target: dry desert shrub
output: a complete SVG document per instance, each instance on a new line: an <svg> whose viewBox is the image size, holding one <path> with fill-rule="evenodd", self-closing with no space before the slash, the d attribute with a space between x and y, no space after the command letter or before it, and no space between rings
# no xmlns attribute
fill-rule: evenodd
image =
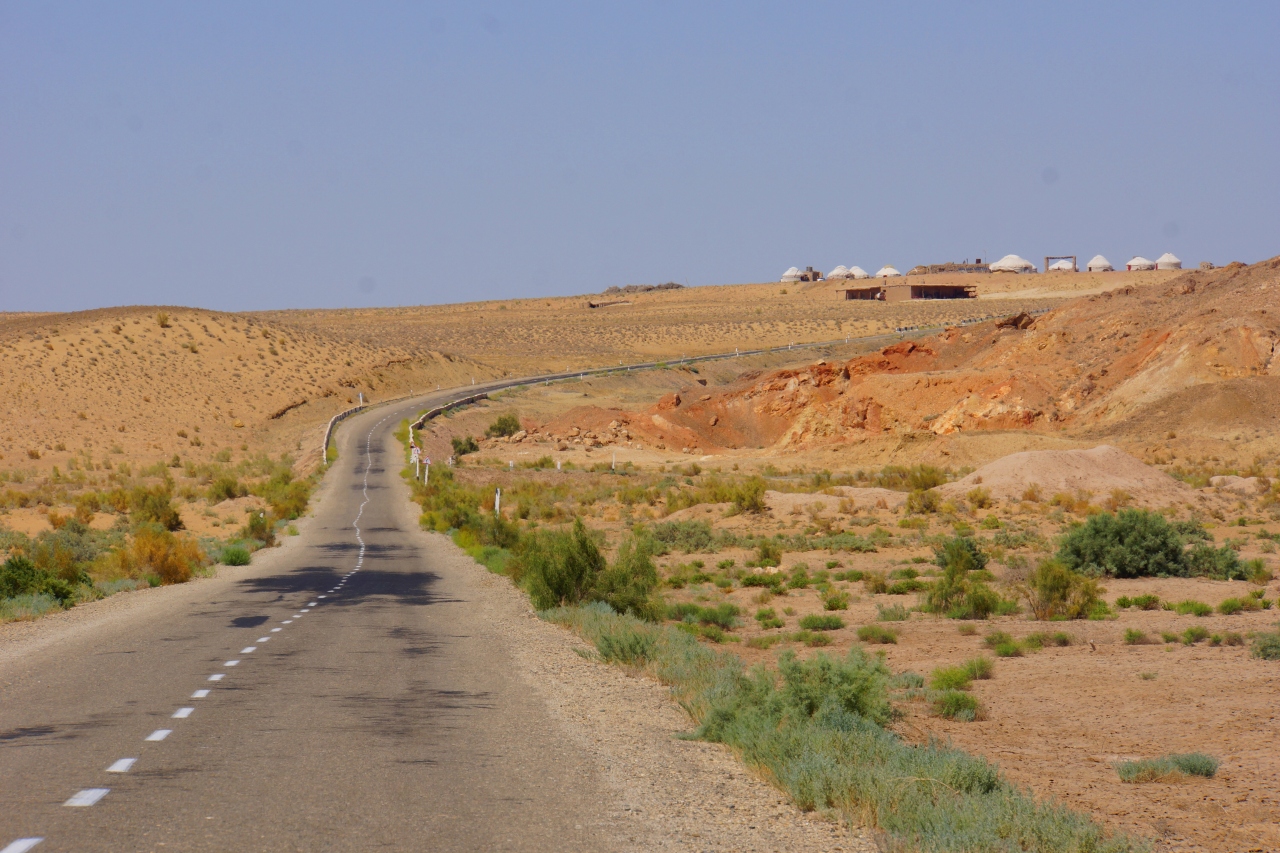
<svg viewBox="0 0 1280 853"><path fill-rule="evenodd" d="M145 525L137 528L131 542L100 557L94 568L94 574L106 579L125 578L140 578L151 575L164 584L180 583L190 580L195 570L203 564L204 556L197 544L189 538L179 537L157 525Z"/></svg>

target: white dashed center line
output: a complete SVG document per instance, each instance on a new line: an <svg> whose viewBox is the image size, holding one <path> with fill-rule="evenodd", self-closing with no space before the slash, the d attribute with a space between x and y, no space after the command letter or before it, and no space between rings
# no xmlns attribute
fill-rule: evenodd
<svg viewBox="0 0 1280 853"><path fill-rule="evenodd" d="M289 619L290 620L284 620L283 619L282 624L288 625L286 624L291 624L293 620ZM275 630L281 630L279 629L272 629Z"/></svg>
<svg viewBox="0 0 1280 853"><path fill-rule="evenodd" d="M31 850L44 840L43 837L29 837L17 839L3 848L0 853L26 853Z"/></svg>
<svg viewBox="0 0 1280 853"><path fill-rule="evenodd" d="M129 771L137 760L136 758L123 758L116 761L107 768L106 772L113 773L125 773Z"/></svg>
<svg viewBox="0 0 1280 853"><path fill-rule="evenodd" d="M248 654L253 652L256 650L256 646L247 646L241 650L241 654Z"/></svg>
<svg viewBox="0 0 1280 853"><path fill-rule="evenodd" d="M282 628L277 627L271 629L271 633L276 633L282 631Z"/></svg>
<svg viewBox="0 0 1280 853"><path fill-rule="evenodd" d="M190 716L195 710L193 707L185 707L177 709L173 714L171 718L178 719L184 719Z"/></svg>
<svg viewBox="0 0 1280 853"><path fill-rule="evenodd" d="M191 698L195 699L199 699L206 698L209 694L211 690L205 689L196 690L193 694Z"/></svg>
<svg viewBox="0 0 1280 853"><path fill-rule="evenodd" d="M65 806L74 807L86 807L93 806L103 798L110 790L106 788L90 788L79 791L64 803Z"/></svg>
<svg viewBox="0 0 1280 853"><path fill-rule="evenodd" d="M166 729L159 729L154 731L144 739L149 742L156 742L163 741L170 734L172 730Z"/></svg>
<svg viewBox="0 0 1280 853"><path fill-rule="evenodd" d="M229 660L224 663L224 667L233 667L238 665L241 662L237 659L238 660Z"/></svg>
<svg viewBox="0 0 1280 853"><path fill-rule="evenodd" d="M256 642L259 643L265 643L269 641L271 637L259 637Z"/></svg>
<svg viewBox="0 0 1280 853"><path fill-rule="evenodd" d="M226 675L222 673L218 673L209 676L208 680L216 682L222 680Z"/></svg>

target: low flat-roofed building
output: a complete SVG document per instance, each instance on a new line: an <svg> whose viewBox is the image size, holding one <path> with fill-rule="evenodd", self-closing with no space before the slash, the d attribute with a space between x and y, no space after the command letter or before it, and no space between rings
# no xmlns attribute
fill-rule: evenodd
<svg viewBox="0 0 1280 853"><path fill-rule="evenodd" d="M961 299L978 297L976 285L911 283L887 284L837 288L837 291L843 292L845 300L870 300L890 302L896 302L920 299Z"/></svg>

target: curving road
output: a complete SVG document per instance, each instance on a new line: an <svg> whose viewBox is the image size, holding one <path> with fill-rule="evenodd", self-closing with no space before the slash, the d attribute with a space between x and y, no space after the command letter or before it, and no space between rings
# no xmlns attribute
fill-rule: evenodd
<svg viewBox="0 0 1280 853"><path fill-rule="evenodd" d="M326 477L301 534L244 569L223 569L217 579L111 598L0 636L0 853L82 851L606 850L617 846L607 830L607 794L588 761L547 719L547 710L517 673L505 638L474 615L475 586L432 551L398 474L402 455L391 433L401 419L450 398L437 394L355 415L338 432L339 460Z"/></svg>

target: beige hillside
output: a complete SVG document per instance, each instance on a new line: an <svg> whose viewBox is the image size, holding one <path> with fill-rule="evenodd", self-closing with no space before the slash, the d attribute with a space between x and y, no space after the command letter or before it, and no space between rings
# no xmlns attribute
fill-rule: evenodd
<svg viewBox="0 0 1280 853"><path fill-rule="evenodd" d="M995 500L1018 501L1029 495L1047 499L1056 494L1078 495L1082 493L1104 496L1121 492L1136 503L1147 506L1165 506L1200 502L1206 498L1180 481L1112 446L1102 445L1089 449L1037 451L1024 451L999 458L959 480L937 487L944 496L962 500L971 490L981 487Z"/></svg>
<svg viewBox="0 0 1280 853"><path fill-rule="evenodd" d="M203 461L221 454L291 454L309 468L317 463L324 427L332 415L352 405L361 395L380 400L441 384L454 385L492 374L488 369L432 351L373 345L315 331L296 329L254 317L185 308L122 308L73 313L0 317L0 413L0 468L42 477L56 467L64 474L104 462L123 461L144 465L173 459Z"/></svg>

